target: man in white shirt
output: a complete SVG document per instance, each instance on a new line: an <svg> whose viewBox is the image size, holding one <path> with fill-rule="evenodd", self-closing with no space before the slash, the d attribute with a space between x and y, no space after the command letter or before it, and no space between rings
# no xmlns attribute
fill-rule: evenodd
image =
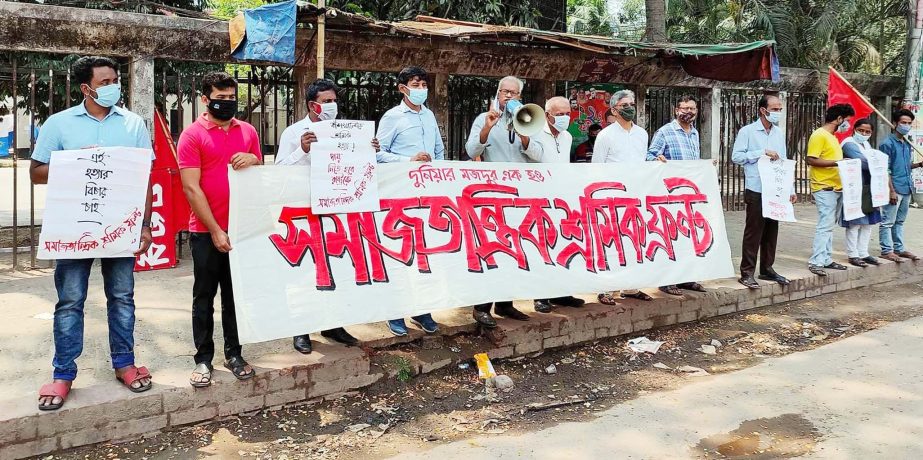
<svg viewBox="0 0 923 460"><path fill-rule="evenodd" d="M615 93L610 101L610 110L607 115L613 122L601 131L596 140L592 163L641 163L646 161L648 146L648 133L634 122L636 115L635 94L629 90L622 90ZM629 297L647 301L654 300L651 296L639 290L626 290L621 292L620 297ZM616 297L611 293L602 293L597 297L601 303L608 305L617 305Z"/></svg>
<svg viewBox="0 0 923 460"><path fill-rule="evenodd" d="M275 165L310 165L310 158L311 146L318 140L316 134L310 130L312 125L321 121L335 119L338 113L337 98L337 87L333 81L325 79L318 79L309 85L306 91L308 114L305 118L286 128L281 135L275 160ZM349 346L355 346L359 341L347 332L343 327L322 331L321 335ZM293 337L293 346L299 353L308 354L312 352L312 345L308 334ZM372 145L376 152L380 149L377 139L373 139Z"/></svg>
<svg viewBox="0 0 923 460"><path fill-rule="evenodd" d="M553 97L545 103L546 123L542 131L530 137L521 137L523 152L529 159L541 163L569 163L573 137L567 130L570 123L571 104L565 97ZM550 299L538 299L534 301L534 307L537 312L547 313L552 310L553 304L578 308L583 306L585 302L572 296L566 296Z"/></svg>

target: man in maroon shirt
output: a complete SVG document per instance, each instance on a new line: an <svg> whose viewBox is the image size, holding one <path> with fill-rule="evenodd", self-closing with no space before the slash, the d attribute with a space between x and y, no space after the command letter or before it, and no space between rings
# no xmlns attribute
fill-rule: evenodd
<svg viewBox="0 0 923 460"><path fill-rule="evenodd" d="M197 351L194 357L196 366L190 379L192 387L204 387L212 384L212 362L214 355L214 299L220 286L224 340L225 365L239 380L252 378L255 372L242 356L242 347L239 343L228 252L232 250L227 232L228 228L229 196L228 165L237 170L262 163L262 155L257 133L252 125L234 118L237 112L237 82L225 72L214 72L202 77L202 101L209 109L184 130L179 140L177 154L185 194L192 209L190 220L190 245L193 258L194 279L192 317L194 343Z"/></svg>

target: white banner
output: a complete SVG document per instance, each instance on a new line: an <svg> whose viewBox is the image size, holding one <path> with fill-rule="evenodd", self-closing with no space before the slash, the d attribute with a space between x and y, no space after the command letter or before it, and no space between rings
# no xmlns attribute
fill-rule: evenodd
<svg viewBox="0 0 923 460"><path fill-rule="evenodd" d="M871 180L870 187L872 202L873 207L879 207L888 204L890 199L890 194L888 170L888 155L878 150L872 149L863 151L868 162Z"/></svg>
<svg viewBox="0 0 923 460"><path fill-rule="evenodd" d="M151 167L152 150L122 147L104 147L88 149L53 152L49 168L47 195L37 257L41 259L72 259L118 257L131 257L140 244L140 235Z"/></svg>
<svg viewBox="0 0 923 460"><path fill-rule="evenodd" d="M760 176L762 192L761 193L763 217L784 222L796 222L793 206L791 200L793 189L795 170L795 161L787 159L772 160L766 156L762 156L758 161L757 165Z"/></svg>
<svg viewBox="0 0 923 460"><path fill-rule="evenodd" d="M653 286L734 276L715 169L709 161L648 162L627 169L617 164L521 164L442 161L430 163L398 163L378 165L381 211L319 216L312 212L308 190L309 166L269 166L230 171L230 258L239 333L242 344L265 341L341 326L393 319L444 309L494 301L541 298Z"/></svg>
<svg viewBox="0 0 923 460"><path fill-rule="evenodd" d="M380 209L376 170L377 166L376 154L371 144L375 130L373 121L329 120L312 124L311 129L319 140L311 146L311 206L317 214L327 214L347 212L376 211Z"/></svg>
<svg viewBox="0 0 923 460"><path fill-rule="evenodd" d="M845 159L837 162L838 170L842 185L843 216L847 221L861 218L865 215L862 210L862 187L861 160L857 159Z"/></svg>

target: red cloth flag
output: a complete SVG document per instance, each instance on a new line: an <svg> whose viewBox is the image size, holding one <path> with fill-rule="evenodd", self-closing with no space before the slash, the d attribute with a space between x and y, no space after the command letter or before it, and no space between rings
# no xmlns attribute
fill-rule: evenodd
<svg viewBox="0 0 923 460"><path fill-rule="evenodd" d="M869 117L874 112L874 108L869 104L863 96L859 93L837 72L831 68L829 74L828 82L827 107L838 104L848 104L852 106L856 115L852 117L850 130L843 133L835 133L836 137L841 141L852 134L853 123L860 119Z"/></svg>

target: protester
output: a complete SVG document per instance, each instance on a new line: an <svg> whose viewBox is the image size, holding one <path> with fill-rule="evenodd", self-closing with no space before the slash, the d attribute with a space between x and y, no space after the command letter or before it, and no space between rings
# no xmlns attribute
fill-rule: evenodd
<svg viewBox="0 0 923 460"><path fill-rule="evenodd" d="M72 67L72 81L78 84L84 98L83 103L52 115L48 118L36 140L31 159L30 175L33 184L47 184L52 152L97 147L127 147L152 149L150 134L141 117L116 105L121 97L117 62L105 57L92 56L79 58ZM55 306L53 328L55 354L53 361L53 382L42 386L39 392L39 410L56 410L64 405L77 374L76 359L83 353L84 309L90 273L94 259L56 259L54 279L58 300ZM116 378L133 392L142 392L151 389L151 376L146 367L135 367L134 344L135 306L134 299L134 275L135 257L99 258L107 303L110 355ZM152 195L149 183L141 232L141 242L135 256L145 253L153 240L150 225Z"/></svg>
<svg viewBox="0 0 923 460"><path fill-rule="evenodd" d="M466 145L466 151L469 157L477 161L523 163L527 161L524 155L521 139L508 130L509 116L506 112L506 105L511 100L519 101L524 85L522 81L512 75L500 79L497 92L491 101L489 111L479 115L473 122ZM529 321L529 316L515 309L511 301L490 302L474 306L472 314L476 322L488 328L496 328L496 320L490 315L491 305L497 315L521 321Z"/></svg>
<svg viewBox="0 0 923 460"><path fill-rule="evenodd" d="M571 159L572 162L590 162L594 154L594 148L598 135L603 128L598 124L593 124L588 127L587 134L587 140L579 145L575 150L572 158Z"/></svg>
<svg viewBox="0 0 923 460"><path fill-rule="evenodd" d="M386 112L379 123L376 138L381 142L381 149L376 156L379 163L440 160L444 159L445 147L433 112L424 106L428 95L427 75L424 69L412 66L403 69L398 75L398 89L403 95L402 102ZM438 331L438 325L433 319L430 313L412 317L412 322L430 335ZM397 336L406 336L408 332L403 318L388 321L390 331Z"/></svg>
<svg viewBox="0 0 923 460"><path fill-rule="evenodd" d="M691 96L683 95L677 101L675 107L675 119L655 132L646 156L648 161L657 160L663 162L670 160L700 160L699 134L693 123L697 114L697 103ZM668 294L678 296L684 295L680 289L706 292L705 288L698 282L688 282L675 285L660 286L660 290Z"/></svg>
<svg viewBox="0 0 923 460"><path fill-rule="evenodd" d="M853 136L848 137L841 142L844 157L862 160L862 204L864 216L860 218L848 221L841 215L841 224L845 229L847 254L849 263L855 266L864 267L870 265L880 265L880 262L869 254L868 249L873 225L881 222L881 215L878 208L872 206L871 193L871 176L865 152L872 149L868 141L873 133L873 125L870 119L864 118L855 122Z"/></svg>
<svg viewBox="0 0 923 460"><path fill-rule="evenodd" d="M833 132L844 132L849 129L851 117L855 115L853 107L847 104L837 104L827 108L824 125L816 129L809 138L806 161L810 167L809 174L812 192L818 212L818 219L813 244L812 255L809 261L809 270L819 276L828 276L824 269L847 270L846 266L832 261L833 232L842 204L842 186L837 166L837 162L843 159L843 151Z"/></svg>
<svg viewBox="0 0 923 460"><path fill-rule="evenodd" d="M307 117L286 128L280 137L279 144L279 149L275 157L275 165L310 165L311 145L319 140L316 135L311 129L312 124L322 121L335 119L338 113L337 96L338 88L333 81L325 79L317 79L306 88ZM358 345L358 340L341 327L322 331L321 335L348 346ZM309 333L293 337L293 346L295 350L303 354L309 354L313 351ZM380 150L377 140L373 138L372 145L376 152Z"/></svg>
<svg viewBox="0 0 923 460"><path fill-rule="evenodd" d="M592 163L643 163L646 159L648 144L648 135L646 131L635 123L637 112L634 92L628 90L620 90L613 95L610 100L610 108L606 115L612 119L612 123L600 132L596 142L596 147ZM646 301L653 301L651 296L639 290L622 290L618 297L628 297ZM606 292L598 295L599 302L608 305L618 305L615 294Z"/></svg>
<svg viewBox="0 0 923 460"><path fill-rule="evenodd" d="M923 167L923 162L913 163L913 151L906 136L910 131L912 123L915 117L913 113L905 108L893 112L892 119L895 125L894 132L880 145L879 150L888 155L889 159L890 185L890 203L882 207L883 219L879 229L879 240L882 258L895 262L901 262L901 258L917 261L919 257L906 250L903 239L903 225L909 210L909 206L913 189L913 182L911 176L911 169Z"/></svg>
<svg viewBox="0 0 923 460"><path fill-rule="evenodd" d="M201 82L201 100L208 110L184 130L178 142L177 155L184 191L192 211L189 226L194 278L192 314L192 329L196 352L194 356L195 368L189 382L194 387L206 387L212 383L214 348L214 299L220 286L224 343L225 366L241 381L253 377L255 370L242 358L242 348L239 342L228 252L232 250L228 234L229 193L228 164L236 171L262 162L260 142L253 126L235 118L238 109L237 82L225 72L212 72L204 76Z"/></svg>
<svg viewBox="0 0 923 460"><path fill-rule="evenodd" d="M732 161L742 166L745 174L745 189L744 200L746 204L745 227L742 242L742 256L739 282L750 289L759 289L760 287L754 276L758 253L760 265L759 279L773 281L783 286L790 284L789 280L775 272L773 268L776 252L779 221L764 217L762 206L762 186L758 166L759 160L765 156L774 161L785 160L787 156L785 137L779 125L783 118L783 103L777 96L763 94L758 103L758 119L740 130L735 140L732 153ZM793 185L789 200L794 203L797 197Z"/></svg>

